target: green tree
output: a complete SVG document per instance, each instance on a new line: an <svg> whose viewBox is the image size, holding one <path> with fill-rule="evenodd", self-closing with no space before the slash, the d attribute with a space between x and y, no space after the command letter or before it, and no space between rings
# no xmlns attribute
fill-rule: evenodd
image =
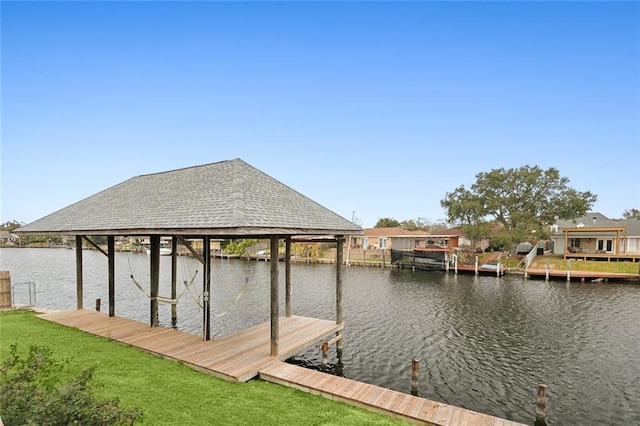
<svg viewBox="0 0 640 426"><path fill-rule="evenodd" d="M488 223L493 224L494 228L491 232L491 240L496 240L505 245L514 245L521 241L543 238L548 235L548 225L554 222L556 218L571 219L584 215L597 200L597 196L589 191L580 192L568 186L568 178L562 177L557 169L551 168L544 170L537 166L527 166L509 169L502 168L476 174L476 181L469 190L462 186L449 193L440 202L442 207L446 209L448 220L452 223L471 226L484 226Z"/></svg>
<svg viewBox="0 0 640 426"><path fill-rule="evenodd" d="M377 222L374 227L375 228L386 228L399 227L401 223L397 220L392 218L382 218L377 221Z"/></svg>
<svg viewBox="0 0 640 426"><path fill-rule="evenodd" d="M640 210L635 208L630 208L632 209L624 210L623 214L623 218L626 219L633 219L640 220Z"/></svg>
<svg viewBox="0 0 640 426"><path fill-rule="evenodd" d="M404 229L412 231L419 230L424 231L431 232L446 228L446 223L443 221L433 221L430 219L422 217L418 217L417 219L413 219L401 221L399 226Z"/></svg>
<svg viewBox="0 0 640 426"><path fill-rule="evenodd" d="M10 221L8 221L2 224L0 224L0 230L9 232L13 232L16 229L22 226L24 224L14 220Z"/></svg>

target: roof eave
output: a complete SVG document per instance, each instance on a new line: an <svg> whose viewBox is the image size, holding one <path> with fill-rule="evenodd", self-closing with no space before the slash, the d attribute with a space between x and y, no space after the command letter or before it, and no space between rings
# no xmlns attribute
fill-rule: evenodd
<svg viewBox="0 0 640 426"><path fill-rule="evenodd" d="M172 235L195 236L204 236L208 235L221 237L238 238L252 237L252 238L276 236L311 235L325 236L328 235L364 235L363 229L331 229L275 228L239 227L237 228L209 228L177 229L171 228L159 229L155 228L151 229L109 229L105 230L91 229L68 229L56 230L14 231L20 235L44 235L59 236L82 235L129 236Z"/></svg>

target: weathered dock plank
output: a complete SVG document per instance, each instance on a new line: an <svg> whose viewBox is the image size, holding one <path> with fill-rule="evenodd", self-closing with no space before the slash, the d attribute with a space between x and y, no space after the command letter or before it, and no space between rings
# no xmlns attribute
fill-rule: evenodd
<svg viewBox="0 0 640 426"><path fill-rule="evenodd" d="M161 327L151 327L147 324L119 317L109 317L107 314L88 310L73 310L40 314L41 318L142 349L164 357L181 361L201 371L232 381L241 382L257 376L260 369L275 361L283 360L319 342L323 339L342 330L343 326L332 321L295 316L280 318L280 332L281 346L278 356L270 356L270 323L263 323L240 332L207 341L203 341L201 336Z"/></svg>
<svg viewBox="0 0 640 426"><path fill-rule="evenodd" d="M488 415L388 389L317 371L312 371L305 368L281 362L275 362L260 370L260 377L265 380L305 391L408 420L417 423L447 426L458 426L462 425L475 426L481 425L502 426L523 426L522 424Z"/></svg>

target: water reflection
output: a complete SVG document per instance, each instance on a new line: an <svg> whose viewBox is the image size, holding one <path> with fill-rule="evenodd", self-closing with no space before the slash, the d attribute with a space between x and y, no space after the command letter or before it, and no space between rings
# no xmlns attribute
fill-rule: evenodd
<svg viewBox="0 0 640 426"><path fill-rule="evenodd" d="M640 351L640 286L634 284L549 282L511 277L474 276L391 269L351 267L343 274L345 337L342 360L337 358L334 346L329 352L329 370L337 374L404 392L410 393L411 359L420 359L419 393L425 397L532 425L535 415L535 391L539 382L549 385L547 420L549 425L621 425L640 424L640 368L637 357ZM215 259L212 270L212 337L222 336L269 320L269 263ZM0 266L11 271L13 282L37 281L39 305L46 308L75 309L75 259L74 250L24 249L1 249ZM293 314L329 319L335 319L335 270L331 265L292 265ZM145 254L116 254L116 314L148 323L149 298L132 283L131 275L148 290L149 260ZM197 302L202 288L201 266L192 258L179 258L178 329L201 334L202 314ZM85 251L85 306L92 308L95 298L102 298L103 310L107 310L107 260L101 253ZM313 368L321 368L320 348L312 348L292 361ZM170 296L170 259L161 257L161 295ZM160 305L160 324L172 326L170 305ZM281 272L281 295L284 295L284 276Z"/></svg>

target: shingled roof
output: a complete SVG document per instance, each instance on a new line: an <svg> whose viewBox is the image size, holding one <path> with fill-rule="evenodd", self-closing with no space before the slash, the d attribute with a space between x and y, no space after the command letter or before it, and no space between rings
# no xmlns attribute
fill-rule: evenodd
<svg viewBox="0 0 640 426"><path fill-rule="evenodd" d="M137 176L98 193L20 228L15 232L28 234L89 235L215 235L232 237L238 236L293 235L328 235L359 234L363 232L361 228L239 159L214 163L159 173Z"/></svg>

